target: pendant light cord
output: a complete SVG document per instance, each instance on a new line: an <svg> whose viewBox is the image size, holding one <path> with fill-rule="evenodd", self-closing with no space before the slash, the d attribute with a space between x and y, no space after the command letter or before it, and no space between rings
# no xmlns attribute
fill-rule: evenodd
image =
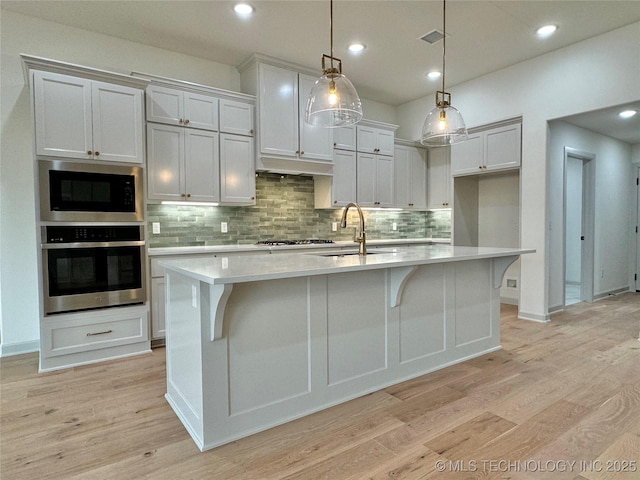
<svg viewBox="0 0 640 480"><path fill-rule="evenodd" d="M331 0L330 3L330 40L331 62L331 69L333 72L334 66L334 62L333 41L333 0Z"/></svg>
<svg viewBox="0 0 640 480"><path fill-rule="evenodd" d="M442 61L443 65L442 78L442 82L443 102L444 100L445 84L445 80L446 48L446 0L443 0L443 50Z"/></svg>

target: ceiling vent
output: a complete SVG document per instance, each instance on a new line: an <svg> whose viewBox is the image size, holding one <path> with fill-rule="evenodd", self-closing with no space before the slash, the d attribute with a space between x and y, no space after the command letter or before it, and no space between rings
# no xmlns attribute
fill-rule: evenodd
<svg viewBox="0 0 640 480"><path fill-rule="evenodd" d="M444 36L442 32L438 30L433 30L429 32L420 37L418 38L432 45L436 43L444 38Z"/></svg>

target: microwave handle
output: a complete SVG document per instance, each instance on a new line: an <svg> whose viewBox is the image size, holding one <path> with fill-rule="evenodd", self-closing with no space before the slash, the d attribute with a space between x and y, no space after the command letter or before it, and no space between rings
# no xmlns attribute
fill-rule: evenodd
<svg viewBox="0 0 640 480"><path fill-rule="evenodd" d="M142 240L140 241L129 241L97 242L85 242L63 243L43 243L41 246L42 249L57 249L80 248L98 248L115 247L138 246L144 246L146 241Z"/></svg>

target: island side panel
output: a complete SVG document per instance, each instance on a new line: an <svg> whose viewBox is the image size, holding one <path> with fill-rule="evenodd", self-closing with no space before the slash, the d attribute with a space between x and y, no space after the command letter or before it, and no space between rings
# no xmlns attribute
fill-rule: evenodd
<svg viewBox="0 0 640 480"><path fill-rule="evenodd" d="M167 271L165 281L167 295L165 300L167 341L166 348L167 390L166 399L187 429L198 446L202 448L204 441L203 435L204 415L202 350L200 282L187 276Z"/></svg>

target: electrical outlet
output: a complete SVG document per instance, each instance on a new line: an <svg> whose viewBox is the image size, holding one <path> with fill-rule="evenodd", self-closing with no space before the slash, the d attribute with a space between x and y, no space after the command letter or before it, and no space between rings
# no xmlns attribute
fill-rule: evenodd
<svg viewBox="0 0 640 480"><path fill-rule="evenodd" d="M222 269L228 269L228 261L229 261L228 257L222 257L221 259L221 263Z"/></svg>
<svg viewBox="0 0 640 480"><path fill-rule="evenodd" d="M153 234L160 234L160 223L158 222L152 222L152 230Z"/></svg>
<svg viewBox="0 0 640 480"><path fill-rule="evenodd" d="M397 231L397 224L398 223L394 222L392 224L392 229L393 231Z"/></svg>
<svg viewBox="0 0 640 480"><path fill-rule="evenodd" d="M332 231L335 232L337 231L337 222L332 222Z"/></svg>
<svg viewBox="0 0 640 480"><path fill-rule="evenodd" d="M517 288L517 280L515 279L509 279L509 277L506 281L506 286L509 288Z"/></svg>
<svg viewBox="0 0 640 480"><path fill-rule="evenodd" d="M221 222L221 233L227 233L228 231L228 226L227 222Z"/></svg>

